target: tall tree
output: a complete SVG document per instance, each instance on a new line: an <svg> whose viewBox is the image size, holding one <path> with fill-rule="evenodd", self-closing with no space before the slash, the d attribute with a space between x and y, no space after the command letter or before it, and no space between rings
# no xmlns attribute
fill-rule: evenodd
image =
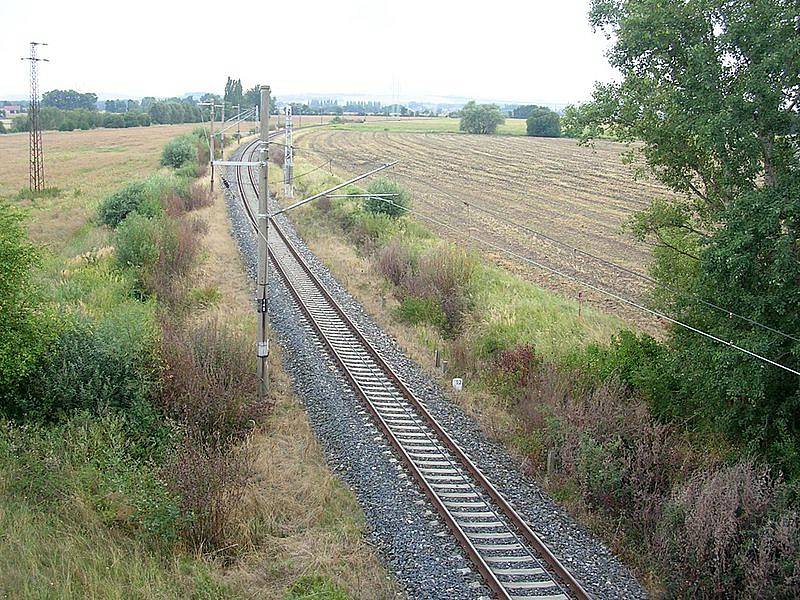
<svg viewBox="0 0 800 600"><path fill-rule="evenodd" d="M526 119L531 116L533 110L539 108L537 105L522 105L514 108L511 114L512 118L517 118Z"/></svg>
<svg viewBox="0 0 800 600"><path fill-rule="evenodd" d="M608 59L622 74L620 82L597 86L592 103L583 111L589 125L615 133L622 141L642 141L631 152L641 152L654 175L677 193L657 201L632 221L633 231L655 243L654 276L679 292L659 292L655 300L684 320L795 369L800 369L800 345L797 341L719 313L691 299L688 293L720 304L783 332L796 335L800 330L800 105L800 38L795 0L593 0L589 20L614 41ZM746 443L767 451L800 474L800 378L675 328L672 333L671 382L661 410L684 419L690 417L731 434Z"/></svg>
<svg viewBox="0 0 800 600"><path fill-rule="evenodd" d="M470 101L461 110L460 130L468 133L485 134L491 134L495 133L498 125L502 124L505 120L497 105L493 104L484 104L478 105L474 101Z"/></svg>
<svg viewBox="0 0 800 600"><path fill-rule="evenodd" d="M526 120L526 127L527 135L531 136L546 137L560 137L560 116L554 111L545 107L533 106Z"/></svg>
<svg viewBox="0 0 800 600"><path fill-rule="evenodd" d="M95 110L97 101L97 95L93 93L81 93L74 90L59 90L55 89L44 93L42 99L42 105L57 108L64 110L76 109Z"/></svg>

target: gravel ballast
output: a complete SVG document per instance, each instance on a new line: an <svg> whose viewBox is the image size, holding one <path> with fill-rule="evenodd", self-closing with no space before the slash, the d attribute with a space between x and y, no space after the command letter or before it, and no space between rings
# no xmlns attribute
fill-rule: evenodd
<svg viewBox="0 0 800 600"><path fill-rule="evenodd" d="M366 516L369 537L410 598L465 599L488 597L489 593L456 542L419 489L406 474L360 402L325 352L281 280L270 270L269 311L271 325L282 348L286 368L307 411L311 425L320 442L330 468L353 490ZM340 305L441 424L511 503L522 513L540 537L595 598L646 598L645 592L626 567L547 496L536 483L520 472L516 462L500 444L487 439L480 429L419 366L406 357L391 338L366 313L361 305L346 291L308 248L282 214L277 220L295 246ZM256 241L237 194L228 192L227 197L232 231L251 277L256 273ZM230 171L229 182L236 181Z"/></svg>

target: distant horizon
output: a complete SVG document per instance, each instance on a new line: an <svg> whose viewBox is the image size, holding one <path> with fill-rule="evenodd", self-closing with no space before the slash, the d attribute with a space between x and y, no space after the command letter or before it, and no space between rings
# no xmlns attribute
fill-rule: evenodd
<svg viewBox="0 0 800 600"><path fill-rule="evenodd" d="M396 97L385 94L378 94L339 92L293 92L282 94L273 89L273 93L279 102L285 103L304 102L315 99L334 99L340 102L345 101L374 101L379 102L383 105L416 103L425 104L454 105L461 105L473 100L479 103L497 104L501 106L508 105L540 105L559 110L571 104L580 104L575 101L554 102L541 100L520 100L502 99L490 96L484 97L476 97L440 95L435 94L403 95ZM96 93L99 101L128 99L139 100L145 97L166 98L185 98L190 96L194 97L208 93L216 93L222 97L222 93L208 90L202 91L189 91L178 94L158 95L149 93L145 94L118 94L99 92L89 89L80 89L76 87L44 88L39 94L56 89L72 89L81 93ZM28 102L30 98L28 94L5 94L0 91L0 99L12 102Z"/></svg>

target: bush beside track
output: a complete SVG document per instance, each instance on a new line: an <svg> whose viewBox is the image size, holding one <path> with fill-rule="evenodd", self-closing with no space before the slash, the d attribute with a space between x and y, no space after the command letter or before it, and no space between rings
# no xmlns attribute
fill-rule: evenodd
<svg viewBox="0 0 800 600"><path fill-rule="evenodd" d="M669 350L650 336L624 330L621 323L548 293L483 261L474 253L436 238L410 217L374 210L378 203L341 199L323 199L297 216L301 231L324 246L326 237L342 233L370 269L360 274L351 267L347 276L353 291L362 288L374 295L377 276L389 297L389 326L411 328L404 340L418 346L424 355L438 348L449 361L448 374L466 378L467 392L460 397L486 427L521 456L525 464L551 494L608 541L632 566L653 591L661 590L677 596L720 597L733 588L752 598L771 592L782 598L799 592L795 574L800 571L800 529L792 483L787 483L763 458L753 457L741 443L696 431L676 420L664 417L671 398L662 374ZM295 172L311 173L296 182L301 197L321 192L339 179L295 160ZM376 183L370 192L385 192L386 183ZM345 193L362 194L367 191L352 185ZM330 251L341 258L342 247L336 244Z"/></svg>

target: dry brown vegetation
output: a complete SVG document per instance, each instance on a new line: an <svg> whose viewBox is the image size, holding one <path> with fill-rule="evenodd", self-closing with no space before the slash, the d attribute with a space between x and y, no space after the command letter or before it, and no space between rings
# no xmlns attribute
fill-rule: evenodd
<svg viewBox="0 0 800 600"><path fill-rule="evenodd" d="M469 384L452 398L479 422L488 436L502 442L518 459L522 468L541 483L543 489L616 551L634 569L652 595L672 597L730 597L730 590L746 590L735 597L792 597L800 587L800 562L796 559L798 546L798 516L786 503L791 488L763 468L747 460L732 465L724 460L726 449L705 447L700 451L678 428L654 421L645 403L613 377L601 382L588 381L584 374L555 366L538 356L533 347L519 345L499 353L491 362L480 361L460 336L450 343L450 356L458 366L443 377L433 366L431 347L441 348L447 343L431 325L407 325L397 318L398 301L392 291L411 275L401 247L389 242L377 256L362 255L341 236L337 236L313 211L306 211L297 221L310 247L400 346L447 390L452 375L463 375L463 365L473 363L466 373ZM487 385L472 385L478 379L481 370Z"/></svg>
<svg viewBox="0 0 800 600"><path fill-rule="evenodd" d="M252 291L230 234L224 199L210 195L205 181L192 183L188 200L174 194L162 200L177 230L168 252L160 252L158 270L173 276L149 279L163 307L190 306L193 310L174 315L161 314L164 331L165 371L174 377L166 384L165 407L188 438L159 472L169 487L181 497L181 510L194 514L194 520L185 524L184 541L203 567L208 594L200 591L198 597L215 597L219 579L227 579L226 597L280 597L302 575L321 576L331 580L354 598L396 598L397 590L364 537L363 516L354 497L327 468L303 409L283 371L277 345L270 359L273 378L272 399L274 411L267 417L240 402L252 382L248 379L255 320L251 308ZM196 125L161 127L45 133L48 183L61 189L57 197L15 202L32 208L30 228L35 240L56 250L55 271L63 255L68 264L110 259L112 232L92 224L97 202L131 179L139 179L157 170L163 143ZM152 597L168 597L161 583L177 573L175 587L195 585L188 565L166 571L156 557L144 554L134 561L123 551L130 543L104 527L87 505L67 534L59 523L46 530L27 526L28 539L20 539L13 561L4 563L6 573L21 586L0 588L18 591L44 573L64 573L77 590L105 589L101 597L117 597L120 585ZM27 184L27 136L0 136L0 195L11 197ZM53 562L48 545L64 550ZM92 523L91 535L81 528L84 521ZM201 434L216 430L218 439ZM169 597L188 597L189 591Z"/></svg>
<svg viewBox="0 0 800 600"><path fill-rule="evenodd" d="M236 545L237 560L229 565L224 578L235 588L253 597L280 597L299 576L315 574L328 577L352 597L367 600L401 597L393 580L380 564L374 551L365 540L363 516L354 497L328 469L302 406L292 390L290 380L283 370L279 346L273 341L270 360L272 412L265 422L252 432L246 450L249 468L238 474L242 483L242 502L237 509L228 511L230 530L219 538ZM252 340L255 336L255 318L251 309L252 287L245 274L237 248L230 235L224 199L218 191L214 204L195 213L210 224L204 240L208 253L197 279L198 289L217 290L214 303L197 318L223 320L227 327ZM221 503L229 500L231 490L222 489L217 496ZM208 522L209 527L218 528L218 523Z"/></svg>
<svg viewBox="0 0 800 600"><path fill-rule="evenodd" d="M443 237L469 244L468 235L481 237L593 283L639 298L646 292L640 280L584 258L462 204L461 200L493 211L507 218L629 268L646 271L650 249L623 232L623 226L634 212L647 206L654 198L670 194L669 190L651 180L635 181L633 167L622 162L621 155L626 146L598 140L593 148L579 146L575 140L504 136L483 136L456 134L420 134L385 131L335 131L320 129L298 133L297 144L308 151L298 153L310 162L325 163L330 157L338 174L357 173L389 159L401 161L388 173L411 193L413 209L458 227L459 233L431 223L424 223ZM503 254L472 242L484 255L547 288L577 298L581 288ZM641 323L651 320L617 302L584 290L582 299Z"/></svg>
<svg viewBox="0 0 800 600"><path fill-rule="evenodd" d="M118 129L98 129L68 132L48 131L43 133L46 186L59 188L63 193L56 199L39 199L32 203L36 209L32 211L29 229L34 240L57 245L70 239L93 213L96 203L128 181L137 179L158 169L161 151L166 142L178 135L191 131L198 124L182 124ZM0 197L12 197L28 185L28 134L9 134L0 137Z"/></svg>

